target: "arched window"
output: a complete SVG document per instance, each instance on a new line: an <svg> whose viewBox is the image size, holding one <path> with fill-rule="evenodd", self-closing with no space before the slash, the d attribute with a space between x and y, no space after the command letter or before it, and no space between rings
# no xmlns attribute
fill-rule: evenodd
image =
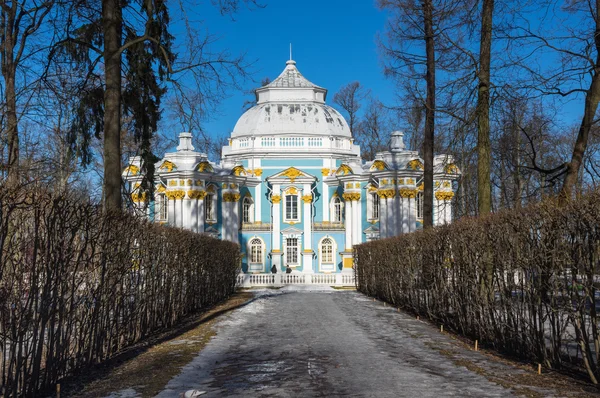
<svg viewBox="0 0 600 398"><path fill-rule="evenodd" d="M423 217L423 192L418 192L417 196L416 197L416 207L417 219L422 219Z"/></svg>
<svg viewBox="0 0 600 398"><path fill-rule="evenodd" d="M249 262L256 264L263 264L263 257L264 249L262 240L258 238L253 238L249 244Z"/></svg>
<svg viewBox="0 0 600 398"><path fill-rule="evenodd" d="M334 261L334 244L332 239L330 238L324 238L321 242L321 262L324 263L333 263Z"/></svg>
<svg viewBox="0 0 600 398"><path fill-rule="evenodd" d="M242 208L242 219L243 223L252 223L254 218L253 215L253 202L251 198L252 197L246 197L243 199Z"/></svg>
<svg viewBox="0 0 600 398"><path fill-rule="evenodd" d="M335 196L332 200L331 202L331 206L332 222L337 223L341 223L343 220L343 205L339 197L340 196Z"/></svg>

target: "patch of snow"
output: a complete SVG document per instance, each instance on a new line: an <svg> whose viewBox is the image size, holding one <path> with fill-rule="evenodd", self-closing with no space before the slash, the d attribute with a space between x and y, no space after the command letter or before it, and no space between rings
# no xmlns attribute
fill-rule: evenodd
<svg viewBox="0 0 600 398"><path fill-rule="evenodd" d="M126 389L111 393L107 396L104 398L139 398L143 396L132 388L128 388Z"/></svg>

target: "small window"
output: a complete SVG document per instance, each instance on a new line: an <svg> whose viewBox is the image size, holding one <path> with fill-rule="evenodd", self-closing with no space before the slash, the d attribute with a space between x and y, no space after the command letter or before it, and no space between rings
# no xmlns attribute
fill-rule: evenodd
<svg viewBox="0 0 600 398"><path fill-rule="evenodd" d="M263 261L263 244L262 242L259 238L255 238L251 240L250 245L250 263L262 263Z"/></svg>
<svg viewBox="0 0 600 398"><path fill-rule="evenodd" d="M289 195L289 194L285 196L285 221L298 221L298 195Z"/></svg>
<svg viewBox="0 0 600 398"><path fill-rule="evenodd" d="M155 213L157 222L158 221L167 221L168 215L168 199L165 194L158 194L156 197L155 208Z"/></svg>
<svg viewBox="0 0 600 398"><path fill-rule="evenodd" d="M423 217L423 201L424 197L423 196L423 192L418 192L417 196L416 197L416 205L417 219L422 219Z"/></svg>
<svg viewBox="0 0 600 398"><path fill-rule="evenodd" d="M334 262L333 258L333 240L330 238L326 238L322 240L321 247L321 259L322 263L332 263Z"/></svg>
<svg viewBox="0 0 600 398"><path fill-rule="evenodd" d="M298 264L298 239L296 238L287 238L286 241L286 263L289 264Z"/></svg>
<svg viewBox="0 0 600 398"><path fill-rule="evenodd" d="M249 197L245 197L243 201L242 208L242 217L243 223L249 223L253 222L252 212L253 208L253 203L251 198Z"/></svg>
<svg viewBox="0 0 600 398"><path fill-rule="evenodd" d="M378 194L376 193L371 193L372 206L371 211L371 219L375 220L379 219L380 199Z"/></svg>
<svg viewBox="0 0 600 398"><path fill-rule="evenodd" d="M332 212L332 221L336 223L341 223L343 219L343 206L341 201L339 197L333 197L331 210Z"/></svg>

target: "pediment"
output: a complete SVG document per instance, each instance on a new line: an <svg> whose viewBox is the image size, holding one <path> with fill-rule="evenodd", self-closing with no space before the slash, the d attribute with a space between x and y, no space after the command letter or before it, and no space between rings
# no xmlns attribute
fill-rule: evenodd
<svg viewBox="0 0 600 398"><path fill-rule="evenodd" d="M283 180L288 180L292 183L299 179L309 179L314 182L316 179L315 177L301 170L294 167L290 167L274 175L267 178L267 181L278 180L276 179Z"/></svg>
<svg viewBox="0 0 600 398"><path fill-rule="evenodd" d="M281 234L286 235L299 235L303 234L303 230L293 227L289 227L282 230L281 229Z"/></svg>

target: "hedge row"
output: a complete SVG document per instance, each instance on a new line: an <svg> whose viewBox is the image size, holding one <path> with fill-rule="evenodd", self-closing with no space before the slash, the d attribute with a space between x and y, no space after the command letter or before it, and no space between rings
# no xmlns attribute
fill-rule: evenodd
<svg viewBox="0 0 600 398"><path fill-rule="evenodd" d="M519 210L503 212L479 219L462 219L450 225L356 246L355 256L358 290L431 319L502 352L557 368L569 365L586 373L594 384L598 383L600 375L600 337L598 312L600 303L600 194L596 193L561 208L551 201Z"/></svg>
<svg viewBox="0 0 600 398"><path fill-rule="evenodd" d="M34 396L38 391L51 389L60 378L87 366L101 362L159 329L172 327L184 317L216 303L233 293L240 262L239 247L235 244L184 231L151 224L123 214L105 215L96 204L73 199L66 195L54 195L41 190L25 189L10 190L0 187L0 368L1 376L0 391L3 396Z"/></svg>

